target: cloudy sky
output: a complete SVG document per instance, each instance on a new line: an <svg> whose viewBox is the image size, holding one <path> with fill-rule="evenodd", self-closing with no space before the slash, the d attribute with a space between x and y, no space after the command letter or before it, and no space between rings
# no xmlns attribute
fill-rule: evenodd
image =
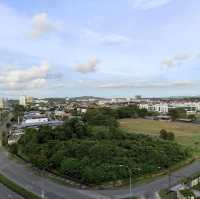
<svg viewBox="0 0 200 199"><path fill-rule="evenodd" d="M26 94L38 97L53 96L60 97L90 95L110 97L125 96L133 96L139 94L146 96L200 95L200 14L199 10L200 4L199 0L99 0L30 0L26 1L12 0L0 0L0 96L16 97Z"/></svg>

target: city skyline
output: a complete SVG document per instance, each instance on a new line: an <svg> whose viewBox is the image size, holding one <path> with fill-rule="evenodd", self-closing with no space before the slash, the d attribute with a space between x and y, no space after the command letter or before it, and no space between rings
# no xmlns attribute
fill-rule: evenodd
<svg viewBox="0 0 200 199"><path fill-rule="evenodd" d="M0 96L6 96L16 98L22 95L29 95L39 97L46 97L50 96L59 97L83 96L87 95L107 97L134 96L138 94L151 97L164 96L172 96L199 95L200 91L198 74L200 61L200 52L198 39L200 31L198 24L200 16L198 9L200 2L193 0L186 2L179 0L129 0L107 1L77 0L77 2L61 0L56 3L48 0L42 1L38 0L25 2L2 0L0 4L0 19L1 25L0 40Z"/></svg>

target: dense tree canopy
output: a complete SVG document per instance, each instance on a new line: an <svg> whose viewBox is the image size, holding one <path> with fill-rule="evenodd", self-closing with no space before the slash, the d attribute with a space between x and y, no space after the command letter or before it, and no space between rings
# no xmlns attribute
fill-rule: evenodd
<svg viewBox="0 0 200 199"><path fill-rule="evenodd" d="M126 165L130 167L132 171L132 175L136 177L154 172L158 170L158 168L167 168L183 160L189 156L188 151L181 146L174 142L162 140L161 139L141 134L129 134L117 128L110 128L110 124L103 122L98 123L95 119L88 121L89 116L87 116L87 120L84 122L78 119L67 120L64 125L56 128L44 127L40 127L38 130L34 129L27 129L26 133L22 136L17 145L11 149L26 158L36 166L41 169L47 169L55 171L62 175L68 176L80 181L81 182L91 184L99 184L104 182L113 181L121 179L127 179L129 175L128 171L126 167L119 167L119 165ZM135 168L140 168L140 173L139 171ZM115 118L112 114L111 118Z"/></svg>
<svg viewBox="0 0 200 199"><path fill-rule="evenodd" d="M134 105L129 105L131 106L124 107L120 107L115 109L107 108L92 108L88 109L88 110L84 116L84 121L86 121L91 125L99 125L108 126L117 127L118 125L117 119L128 118L135 118L140 117L144 118L146 116L150 115L155 115L155 113L153 112L149 112L145 109L140 109L138 106Z"/></svg>

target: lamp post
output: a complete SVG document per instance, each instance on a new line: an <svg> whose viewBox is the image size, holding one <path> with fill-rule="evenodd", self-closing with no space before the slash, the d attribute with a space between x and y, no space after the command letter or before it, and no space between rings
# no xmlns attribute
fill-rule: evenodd
<svg viewBox="0 0 200 199"><path fill-rule="evenodd" d="M128 169L129 172L129 193L131 198L132 193L132 171L131 168L128 166L127 165L119 165L119 167L124 167ZM141 170L140 168L134 168L134 169ZM133 169L133 168L132 168Z"/></svg>
<svg viewBox="0 0 200 199"><path fill-rule="evenodd" d="M42 199L46 198L45 197L44 183L44 181L43 177L45 176L44 173L44 169L42 169L40 175L41 173L41 191L40 195Z"/></svg>
<svg viewBox="0 0 200 199"><path fill-rule="evenodd" d="M39 171L41 171L41 193L40 194L42 199L45 199L45 178L44 180L45 176L45 169L47 168L43 168Z"/></svg>

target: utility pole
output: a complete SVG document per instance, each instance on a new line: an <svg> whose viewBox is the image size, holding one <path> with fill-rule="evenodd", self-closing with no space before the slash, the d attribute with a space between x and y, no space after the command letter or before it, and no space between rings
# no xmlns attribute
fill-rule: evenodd
<svg viewBox="0 0 200 199"><path fill-rule="evenodd" d="M171 169L169 167L168 176L168 180L169 186L169 190L170 192L171 184Z"/></svg>
<svg viewBox="0 0 200 199"><path fill-rule="evenodd" d="M129 194L131 198L132 195L132 171L133 167L132 170L129 166L125 165L119 165L119 167L124 167L128 169L129 175ZM133 168L136 169L139 171L142 169L139 168Z"/></svg>
<svg viewBox="0 0 200 199"><path fill-rule="evenodd" d="M18 114L18 126L20 123L20 119Z"/></svg>
<svg viewBox="0 0 200 199"><path fill-rule="evenodd" d="M41 173L42 173L41 179L42 181L41 194L41 198L44 199L45 199L45 195L44 184L44 179L43 179L45 176L45 169L42 169Z"/></svg>

